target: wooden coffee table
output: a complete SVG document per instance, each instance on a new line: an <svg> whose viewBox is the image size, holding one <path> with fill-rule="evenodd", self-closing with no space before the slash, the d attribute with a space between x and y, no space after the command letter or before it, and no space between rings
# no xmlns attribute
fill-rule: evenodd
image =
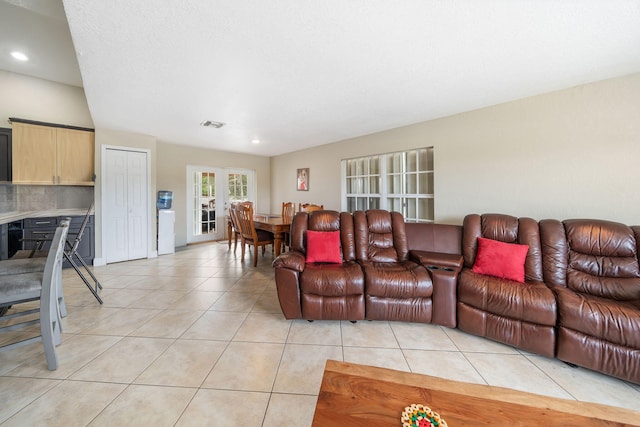
<svg viewBox="0 0 640 427"><path fill-rule="evenodd" d="M640 426L640 412L604 405L555 398L499 387L459 382L430 376L329 360L326 365L313 420L313 426L401 426L400 418L404 408L413 403L424 404L440 414L450 427L490 425L511 426Z"/></svg>

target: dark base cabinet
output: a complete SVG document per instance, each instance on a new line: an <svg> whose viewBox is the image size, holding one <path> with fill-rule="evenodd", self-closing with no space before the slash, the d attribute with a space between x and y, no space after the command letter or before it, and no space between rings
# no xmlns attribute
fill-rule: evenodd
<svg viewBox="0 0 640 427"><path fill-rule="evenodd" d="M56 228L60 222L67 217L48 217L46 218L28 218L23 221L23 249L30 250L37 244L37 239L52 239ZM87 265L92 265L95 254L94 216L92 215L86 225L81 239L77 248L77 252L83 259ZM74 244L84 220L85 216L72 216L68 234L66 250L69 250L70 246ZM50 241L45 241L41 250L48 251L50 245ZM65 258L63 268L68 268L72 266ZM74 259L78 265L78 260Z"/></svg>

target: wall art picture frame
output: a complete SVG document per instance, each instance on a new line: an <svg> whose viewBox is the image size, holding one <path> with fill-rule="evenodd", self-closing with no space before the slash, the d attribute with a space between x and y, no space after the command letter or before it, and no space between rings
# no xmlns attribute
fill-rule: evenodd
<svg viewBox="0 0 640 427"><path fill-rule="evenodd" d="M298 169L297 170L297 190L300 191L308 191L309 189L309 168L300 168Z"/></svg>

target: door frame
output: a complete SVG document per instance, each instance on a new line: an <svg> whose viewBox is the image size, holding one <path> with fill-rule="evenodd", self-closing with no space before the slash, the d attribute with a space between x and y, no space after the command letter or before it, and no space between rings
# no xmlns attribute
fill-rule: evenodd
<svg viewBox="0 0 640 427"><path fill-rule="evenodd" d="M106 150L116 150L142 153L146 154L146 164L147 186L146 190L147 208L147 258L157 257L157 251L153 243L156 236L155 227L156 227L155 212L156 208L155 203L155 198L151 197L151 190L152 186L151 175L151 150L139 148L113 145L101 145L101 174L106 173ZM94 265L107 265L106 249L107 251L106 239L108 238L106 230L107 226L104 216L101 211L100 216L101 228L101 248L102 258L98 260L98 264L94 261ZM101 210L104 211L109 208L105 205L106 195L106 179L101 179L100 187L101 191Z"/></svg>
<svg viewBox="0 0 640 427"><path fill-rule="evenodd" d="M228 175L232 173L248 174L248 199L255 203L256 193L257 189L256 174L255 170L250 169L218 167L212 166L187 165L186 172L186 215L187 223L186 244L211 241L227 238L226 234L227 230L226 219L229 204L228 195ZM206 235L194 236L192 232L193 228L193 219L192 215L194 208L193 201L195 196L192 194L193 186L192 176L195 171L201 171L214 172L216 176L216 233L212 235L208 234Z"/></svg>
<svg viewBox="0 0 640 427"><path fill-rule="evenodd" d="M224 238L224 229L226 226L218 218L224 218L224 212L220 210L219 195L223 193L223 183L222 181L223 169L218 167L208 166L187 165L186 190L186 213L187 225L186 244L218 240ZM195 209L193 189L194 188L193 175L196 172L205 172L214 173L216 185L215 184L216 206L215 212L216 222L216 233L196 235L193 234L194 223L193 218L193 213Z"/></svg>

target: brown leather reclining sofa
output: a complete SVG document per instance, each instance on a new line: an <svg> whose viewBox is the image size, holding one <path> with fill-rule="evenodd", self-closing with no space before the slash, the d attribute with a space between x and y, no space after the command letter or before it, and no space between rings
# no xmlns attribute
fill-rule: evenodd
<svg viewBox="0 0 640 427"><path fill-rule="evenodd" d="M543 256L544 279L557 296L558 312L556 358L640 384L640 268L638 255L640 251L640 226L631 227L610 221L576 219L563 221L545 220L540 222Z"/></svg>
<svg viewBox="0 0 640 427"><path fill-rule="evenodd" d="M379 319L431 323L458 328L470 333L640 384L640 228L602 220L536 220L499 214L467 215L462 226L424 223L404 223L400 214L377 210L350 213L329 211L296 214L291 229L291 251L280 255L274 262L277 289L281 307L286 318L350 320ZM521 281L485 274L474 269L481 239L516 246L526 245ZM305 263L306 231L340 231L340 263Z"/></svg>
<svg viewBox="0 0 640 427"><path fill-rule="evenodd" d="M358 211L351 213L324 210L296 213L291 226L291 250L280 255L274 262L276 284L281 307L286 319L329 320L395 320L439 324L455 328L456 316L455 278L461 265L460 248L460 227L421 223L424 239L420 239L414 229L412 239L426 242L441 241L439 249L450 252L441 254L431 251L437 246L421 245L416 257L410 257L405 221L400 213L380 210ZM307 246L306 231L340 232L340 255L338 261L330 263L306 262ZM441 234L441 239L431 239L435 234Z"/></svg>

